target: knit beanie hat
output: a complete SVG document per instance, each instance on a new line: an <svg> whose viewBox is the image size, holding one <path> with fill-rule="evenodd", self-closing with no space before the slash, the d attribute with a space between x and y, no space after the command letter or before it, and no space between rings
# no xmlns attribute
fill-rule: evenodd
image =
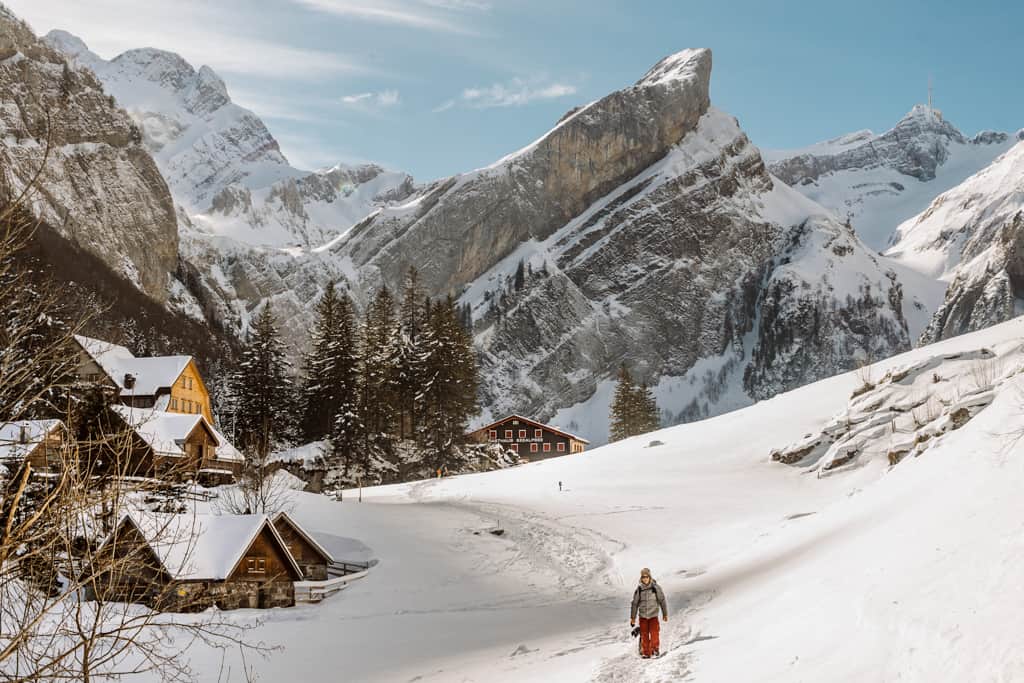
<svg viewBox="0 0 1024 683"><path fill-rule="evenodd" d="M645 567L641 570L640 574L641 578L645 576L650 577L651 577L651 573L650 569Z"/></svg>

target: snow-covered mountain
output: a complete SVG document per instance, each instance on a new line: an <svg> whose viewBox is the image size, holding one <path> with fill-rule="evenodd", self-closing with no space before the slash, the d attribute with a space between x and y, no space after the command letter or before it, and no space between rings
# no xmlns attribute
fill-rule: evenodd
<svg viewBox="0 0 1024 683"><path fill-rule="evenodd" d="M485 168L437 182L410 203L378 210L330 248L358 272L364 287L395 283L409 264L416 264L433 292L455 291L474 310L478 343L484 355L485 394L492 413L523 412L547 416L562 408L558 419L601 441L606 431L603 418L582 424L582 416L607 416L608 388L616 367L626 360L644 380L655 383L669 420L690 419L731 409L850 367L859 359L883 357L910 347L941 293L931 282L872 253L831 213L770 176L760 155L733 118L709 106L710 50L688 50L664 59L634 85L568 113L551 131L525 148ZM527 273L519 290L510 285L521 260ZM906 296L903 277L914 279L917 297Z"/></svg>
<svg viewBox="0 0 1024 683"><path fill-rule="evenodd" d="M940 299L941 286L875 254L830 212L774 178L735 120L710 105L711 51L689 49L662 60L636 83L568 113L542 138L488 167L436 182L416 193L405 175L394 183L374 167L302 175L289 167L258 117L231 103L222 82L208 68L197 71L172 53L136 49L105 63L67 33L48 38L81 66L96 72L137 121L178 203L180 278L198 300L193 314L242 331L256 307L271 301L294 350L301 350L314 304L327 282L345 282L358 302L380 285L397 286L410 264L417 267L431 295L453 294L473 309L483 366L485 415L514 411L549 417L559 411L562 422L601 442L607 413L608 390L618 364L628 361L640 378L654 384L669 422L722 412L910 347ZM348 229L360 201L370 214ZM512 275L521 261L526 271L518 287Z"/></svg>
<svg viewBox="0 0 1024 683"><path fill-rule="evenodd" d="M232 102L224 81L206 65L197 70L176 53L150 48L129 50L108 61L91 52L83 41L70 33L54 30L43 39L69 58L72 64L90 69L142 129L144 143L155 159L188 221L186 228L217 237L229 237L247 245L274 247L315 247L329 241L379 206L408 197L413 191L412 178L405 173L387 171L375 165L348 166L340 164L328 170L312 173L291 167L271 134L258 115Z"/></svg>
<svg viewBox="0 0 1024 683"><path fill-rule="evenodd" d="M936 110L917 104L895 127L879 136L867 130L852 133L802 149L765 152L771 172L806 196L832 210L843 220L849 219L864 243L877 250L882 250L892 243L893 233L897 226L925 209L935 197L982 169L1015 144L1022 134L984 131L968 139Z"/></svg>
<svg viewBox="0 0 1024 683"><path fill-rule="evenodd" d="M938 196L925 211L900 225L896 233L895 244L886 254L923 274L949 282L945 300L924 334L923 341L935 341L1003 322L1024 312L1024 142L1020 142L990 165L954 188Z"/></svg>

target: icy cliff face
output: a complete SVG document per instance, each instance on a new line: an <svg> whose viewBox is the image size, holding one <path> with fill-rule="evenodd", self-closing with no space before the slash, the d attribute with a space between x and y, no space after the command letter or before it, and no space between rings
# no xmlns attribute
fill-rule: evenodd
<svg viewBox="0 0 1024 683"><path fill-rule="evenodd" d="M1005 321L1024 312L1024 142L1020 142L993 163L958 186L938 196L924 212L900 225L896 234L896 243L888 252L892 257L921 272L949 283L945 299L921 340L928 342L936 341Z"/></svg>
<svg viewBox="0 0 1024 683"><path fill-rule="evenodd" d="M935 110L923 105L916 105L894 128L878 136L867 130L853 133L800 150L767 152L772 173L809 198L832 210L842 220L850 220L860 236L870 247L880 250L891 244L894 230L899 224L925 209L931 200L986 166L1015 143L1015 137L1001 132L985 131L969 139Z"/></svg>
<svg viewBox="0 0 1024 683"><path fill-rule="evenodd" d="M37 39L23 23L0 6L0 165L4 170L4 182L17 194L39 173L32 202L36 214L69 240L99 257L104 263L157 301L166 301L178 263L177 230L172 200L158 167L142 145L139 130L129 117L114 104L91 73L68 68L62 55Z"/></svg>

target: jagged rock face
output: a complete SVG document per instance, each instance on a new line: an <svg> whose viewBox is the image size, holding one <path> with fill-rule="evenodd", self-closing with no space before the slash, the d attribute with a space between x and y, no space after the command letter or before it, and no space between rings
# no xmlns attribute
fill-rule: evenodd
<svg viewBox="0 0 1024 683"><path fill-rule="evenodd" d="M1019 143L990 166L967 180L959 186L937 197L925 212L901 225L897 231L897 241L888 254L922 272L950 282L945 299L922 337L922 342L933 342L1002 322L1021 314L1024 301L1024 143Z"/></svg>
<svg viewBox="0 0 1024 683"><path fill-rule="evenodd" d="M569 115L539 141L488 168L437 183L431 190L410 205L384 210L354 228L349 239L339 246L339 253L350 257L357 266L371 266L384 282L396 282L410 263L421 263L424 282L434 292L452 291L477 277L527 239L544 239L587 207L655 162L695 127L709 106L708 85L711 67L710 50L692 50L665 59L632 87L612 94Z"/></svg>
<svg viewBox="0 0 1024 683"><path fill-rule="evenodd" d="M912 338L904 310L903 286L896 269L864 248L848 226L818 217L792 229L760 296L756 346L744 375L744 387L752 397L760 400L855 367L860 362L868 362L910 349ZM823 256L826 267L815 277L806 267L807 261L821 260Z"/></svg>
<svg viewBox="0 0 1024 683"><path fill-rule="evenodd" d="M772 183L756 150L728 117L714 111L669 155L591 207L543 242L542 258L550 274L533 277L502 317L481 334L490 402L496 414L525 407L542 414L590 397L598 380L609 375L624 357L645 377L685 373L700 357L721 354L750 330L760 276L772 255L781 228L760 219L750 202L751 196L772 190Z"/></svg>
<svg viewBox="0 0 1024 683"><path fill-rule="evenodd" d="M68 68L63 56L36 38L23 23L0 5L0 90L3 94L0 109L0 162L5 170L5 179L16 192L28 184L47 157L33 197L34 210L63 236L90 252L157 301L165 301L177 261L177 228L171 195L156 165L142 145L138 129L90 73ZM51 149L46 157L47 140Z"/></svg>
<svg viewBox="0 0 1024 683"><path fill-rule="evenodd" d="M918 104L892 129L881 135L860 131L800 150L768 153L771 172L809 198L832 210L842 220L850 220L861 238L871 247L880 250L891 244L895 227L925 209L936 196L953 187L984 167L1014 144L1014 137L1000 132L984 131L969 140L935 110Z"/></svg>

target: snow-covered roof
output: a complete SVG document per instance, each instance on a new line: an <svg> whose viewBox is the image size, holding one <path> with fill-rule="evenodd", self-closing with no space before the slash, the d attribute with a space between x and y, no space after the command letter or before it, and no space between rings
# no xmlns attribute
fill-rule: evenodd
<svg viewBox="0 0 1024 683"><path fill-rule="evenodd" d="M216 449L216 456L217 460L236 461L240 462L244 460L244 455L238 450L234 446L221 432L211 425L207 423L219 444Z"/></svg>
<svg viewBox="0 0 1024 683"><path fill-rule="evenodd" d="M135 433L141 438L157 453L164 456L181 457L185 455L183 448L184 442L198 424L203 423L220 445L220 439L212 427L201 414L191 414L173 413L121 405L112 405L111 409L116 412Z"/></svg>
<svg viewBox="0 0 1024 683"><path fill-rule="evenodd" d="M298 577L303 575L279 534L267 516L262 514L242 515L215 515L167 514L135 511L125 515L120 524L131 523L139 530L167 573L175 580L225 580L242 559L244 554L265 526L269 528Z"/></svg>
<svg viewBox="0 0 1024 683"><path fill-rule="evenodd" d="M15 458L21 458L29 454L57 428L63 425L60 420L53 419L49 420L25 420L0 423L0 459Z"/></svg>
<svg viewBox="0 0 1024 683"><path fill-rule="evenodd" d="M172 387L193 357L186 355L160 356L137 358L126 347L76 334L75 339L83 349L103 370L111 380L117 384L123 396L150 396L156 394L159 389ZM123 385L127 373L135 377L135 384L130 390Z"/></svg>
<svg viewBox="0 0 1024 683"><path fill-rule="evenodd" d="M275 525L281 523L287 523L306 541L329 562L335 561L331 553L324 548L319 542L290 516L287 512L281 511L274 518Z"/></svg>

